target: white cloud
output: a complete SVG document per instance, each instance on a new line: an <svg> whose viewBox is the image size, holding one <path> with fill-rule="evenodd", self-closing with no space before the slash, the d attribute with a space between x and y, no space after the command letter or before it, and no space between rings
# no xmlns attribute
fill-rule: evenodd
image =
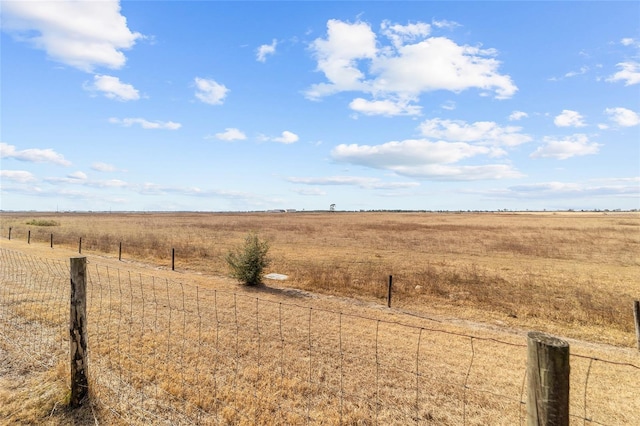
<svg viewBox="0 0 640 426"><path fill-rule="evenodd" d="M461 46L449 39L442 37L433 37L418 43L403 46L396 55L382 56L376 59L371 69L377 76L372 86L378 91L403 93L416 96L420 93L438 90L448 90L456 93L472 88L496 92L496 98L503 99L513 96L517 89L508 76L497 74L499 62L493 58L494 52L470 46Z"/></svg>
<svg viewBox="0 0 640 426"><path fill-rule="evenodd" d="M395 101L388 99L371 101L361 98L355 98L349 105L350 108L355 111L367 115L382 115L387 116L410 115L420 115L421 111L421 106L410 105L405 101Z"/></svg>
<svg viewBox="0 0 640 426"><path fill-rule="evenodd" d="M615 108L609 108L605 109L605 114L609 115L611 120L617 124L624 127L630 127L635 126L640 124L640 114L628 109L620 107Z"/></svg>
<svg viewBox="0 0 640 426"><path fill-rule="evenodd" d="M182 124L170 121L165 122L161 121L149 121L145 119L141 118L127 118L121 119L111 117L113 118L109 118L109 122L113 124L117 124L121 125L125 127L130 127L136 124L140 125L144 129L157 129L176 130L182 127Z"/></svg>
<svg viewBox="0 0 640 426"><path fill-rule="evenodd" d="M339 145L332 150L331 155L334 160L377 169L390 170L400 175L438 180L466 180L511 178L523 176L507 164L469 165L455 165L459 161L480 155L490 155L495 151L488 147L474 145L462 142L446 142L442 141L434 142L419 139L415 140L395 141L374 146L353 144L349 145L343 144Z"/></svg>
<svg viewBox="0 0 640 426"><path fill-rule="evenodd" d="M633 38L624 38L622 39L621 39L620 43L625 46L631 46L637 43L636 42Z"/></svg>
<svg viewBox="0 0 640 426"><path fill-rule="evenodd" d="M126 188L131 186L126 182L118 179L102 180L96 180L88 179L87 175L82 172L76 172L63 178L51 177L44 179L47 183L54 185L63 185L65 184L78 185L95 188Z"/></svg>
<svg viewBox="0 0 640 426"><path fill-rule="evenodd" d="M168 194L182 196L188 196L204 198L220 198L235 201L241 201L253 206L276 205L281 205L284 200L278 199L271 199L255 194L237 191L210 189L204 189L197 187L188 187L166 186L153 183L145 183L131 188L140 194L159 195L166 195Z"/></svg>
<svg viewBox="0 0 640 426"><path fill-rule="evenodd" d="M291 177L287 178L287 181L294 183L304 184L309 185L351 185L362 186L363 184L378 180L374 178L368 178L349 176L333 176L331 177L322 177L318 178L304 177Z"/></svg>
<svg viewBox="0 0 640 426"><path fill-rule="evenodd" d="M413 24L404 25L396 24L391 24L390 21L384 20L381 25L381 33L390 39L395 48L401 48L404 44L418 40L423 39L431 33L431 26L428 24L420 22Z"/></svg>
<svg viewBox="0 0 640 426"><path fill-rule="evenodd" d="M448 163L452 163L481 154L489 154L488 148L460 142L450 143L441 141L437 142L432 142L425 140L406 140L401 142L395 141L373 146L352 144L350 145L342 144L335 147L332 152L332 157L336 160L378 168L390 168L403 165L414 165Z"/></svg>
<svg viewBox="0 0 640 426"><path fill-rule="evenodd" d="M447 110L451 111L456 109L456 103L453 101L450 100L445 102L441 105L441 108Z"/></svg>
<svg viewBox="0 0 640 426"><path fill-rule="evenodd" d="M47 181L47 183L54 184L43 188L37 185L32 184L20 186L16 186L3 188L3 191L15 193L30 196L63 199L79 200L83 203L82 205L87 206L86 202L90 200L96 200L102 203L111 203L124 204L127 200L120 197L112 197L105 193L93 191L80 191L73 189L69 189L64 186L64 182ZM84 183L83 186L89 186Z"/></svg>
<svg viewBox="0 0 640 426"><path fill-rule="evenodd" d="M195 96L202 102L213 105L221 105L224 101L229 89L213 80L196 77L194 81L197 89Z"/></svg>
<svg viewBox="0 0 640 426"><path fill-rule="evenodd" d="M559 127L583 127L587 124L584 123L584 118L579 112L570 110L563 110L559 115L554 118L554 124Z"/></svg>
<svg viewBox="0 0 640 426"><path fill-rule="evenodd" d="M600 144L589 142L588 137L583 134L575 134L562 139L558 139L551 137L544 137L545 145L537 148L530 156L532 158L555 158L560 160L564 160L576 156L581 156L595 154L599 151Z"/></svg>
<svg viewBox="0 0 640 426"><path fill-rule="evenodd" d="M415 188L421 185L417 182L374 182L369 186L373 189L402 189Z"/></svg>
<svg viewBox="0 0 640 426"><path fill-rule="evenodd" d="M88 186L102 188L125 188L131 186L127 182L117 179L111 179L107 180L95 180L89 181L85 184Z"/></svg>
<svg viewBox="0 0 640 426"><path fill-rule="evenodd" d="M431 24L435 27L439 28L443 28L452 30L458 27L462 26L462 25L454 21L444 20L437 20L433 19Z"/></svg>
<svg viewBox="0 0 640 426"><path fill-rule="evenodd" d="M527 116L529 115L525 112L519 111L516 110L511 113L508 118L509 121L517 121L523 118L529 117Z"/></svg>
<svg viewBox="0 0 640 426"><path fill-rule="evenodd" d="M95 75L93 83L84 85L85 90L89 90L102 92L106 98L122 101L128 101L141 99L139 93L132 85L121 82L118 77L103 75Z"/></svg>
<svg viewBox="0 0 640 426"><path fill-rule="evenodd" d="M87 180L88 176L84 172L80 171L76 171L66 176L71 179L79 180L84 181L82 180Z"/></svg>
<svg viewBox="0 0 640 426"><path fill-rule="evenodd" d="M19 183L26 183L33 182L37 180L33 174L27 171L15 170L0 170L0 178L8 180Z"/></svg>
<svg viewBox="0 0 640 426"><path fill-rule="evenodd" d="M416 187L420 185L418 182L384 182L377 178L349 176L332 176L330 177L322 177L318 178L304 177L291 177L287 178L287 181L294 183L309 185L332 186L356 186L365 189L403 189Z"/></svg>
<svg viewBox="0 0 640 426"><path fill-rule="evenodd" d="M606 79L611 82L623 81L626 86L632 85L640 83L640 63L632 61L622 62L617 64L617 68L618 67L622 69Z"/></svg>
<svg viewBox="0 0 640 426"><path fill-rule="evenodd" d="M0 158L11 158L22 161L31 162L43 163L47 162L63 166L70 166L71 162L65 159L64 156L56 152L52 149L36 149L16 150L15 146L4 143L0 143Z"/></svg>
<svg viewBox="0 0 640 426"><path fill-rule="evenodd" d="M585 198L592 199L596 197L618 197L622 196L637 197L640 193L640 189L638 186L639 178L623 178L610 181L568 182L559 182L557 181L518 185L509 187L505 190L492 193L491 195L503 198L530 199L536 198L541 199L560 198L558 199L577 198Z"/></svg>
<svg viewBox="0 0 640 426"><path fill-rule="evenodd" d="M569 78L584 74L588 72L589 71L589 67L587 66L582 66L579 71L573 71L566 73L564 77Z"/></svg>
<svg viewBox="0 0 640 426"><path fill-rule="evenodd" d="M256 56L256 60L260 62L266 62L266 59L267 55L271 55L275 54L277 45L277 40L273 39L271 44L269 45L265 44L260 46L257 50Z"/></svg>
<svg viewBox="0 0 640 426"><path fill-rule="evenodd" d="M546 192L565 193L574 191L580 187L580 185L574 183L554 182L541 182L543 183L526 184L514 186L510 187L510 189L515 191L522 192Z"/></svg>
<svg viewBox="0 0 640 426"><path fill-rule="evenodd" d="M101 162L94 162L91 167L93 170L101 172L113 172L117 171L116 167L113 165Z"/></svg>
<svg viewBox="0 0 640 426"><path fill-rule="evenodd" d="M595 181L610 185L624 185L635 182L636 186L640 185L640 176L635 176L633 177L627 177L621 178L619 177L601 178L593 181ZM640 190L640 187L637 188Z"/></svg>
<svg viewBox="0 0 640 426"><path fill-rule="evenodd" d="M293 188L292 191L304 196L323 196L327 195L327 192L322 190L318 188Z"/></svg>
<svg viewBox="0 0 640 426"><path fill-rule="evenodd" d="M396 173L408 176L417 177L428 179L446 181L464 181L485 180L508 179L520 178L524 175L507 164L468 165L446 165L438 164L436 165L426 165L419 167L403 167L396 169Z"/></svg>
<svg viewBox="0 0 640 426"><path fill-rule="evenodd" d="M125 65L126 58L122 51L133 47L137 39L143 37L140 33L132 32L127 26L127 20L120 12L121 8L118 0L91 1L59 0L55 1L2 1L2 29L11 33L19 40L28 42L36 48L45 50L51 59L88 72L99 66L118 69Z"/></svg>
<svg viewBox="0 0 640 426"><path fill-rule="evenodd" d="M388 98L398 100L416 99L423 92L439 90L449 90L457 93L467 89L474 88L495 93L496 98L502 99L511 97L517 90L510 77L497 72L500 62L495 59L496 50L457 44L448 38L440 37L429 37L430 25L419 22L407 25L392 24L386 20L381 26L381 33L391 40L391 45L383 45L366 22L349 23L337 20L328 20L326 38L318 38L310 46L317 61L317 69L323 72L328 81L312 85L306 92L307 98L316 99L342 91L359 91L373 95L378 99Z"/></svg>
<svg viewBox="0 0 640 426"><path fill-rule="evenodd" d="M313 85L306 93L309 98L315 99L338 92L346 90L366 90L366 84L362 82L364 75L357 67L357 60L372 59L377 55L376 37L367 23L358 23L352 24L332 19L327 22L327 39L318 38L310 46L317 61L317 69L325 74L330 83L322 83Z"/></svg>
<svg viewBox="0 0 640 426"><path fill-rule="evenodd" d="M514 146L529 142L533 139L528 135L520 133L521 127L512 126L502 127L494 122L476 122L469 124L460 120L445 120L438 118L423 121L420 125L420 130L423 136L433 139L442 139L455 142L472 142L484 145L503 146Z"/></svg>
<svg viewBox="0 0 640 426"><path fill-rule="evenodd" d="M226 128L224 132L218 133L215 134L215 138L226 141L243 140L247 138L243 132L236 128Z"/></svg>
<svg viewBox="0 0 640 426"><path fill-rule="evenodd" d="M280 137L277 137L271 138L271 140L277 142L285 144L289 144L297 142L299 139L298 135L292 132L288 131L283 131Z"/></svg>

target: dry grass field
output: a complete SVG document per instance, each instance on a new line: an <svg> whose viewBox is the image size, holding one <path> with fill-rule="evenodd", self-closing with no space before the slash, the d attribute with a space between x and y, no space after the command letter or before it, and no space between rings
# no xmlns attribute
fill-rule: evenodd
<svg viewBox="0 0 640 426"><path fill-rule="evenodd" d="M48 424L144 424L151 419L164 424L517 424L522 421L523 384L526 356L525 330L543 330L570 339L572 347L572 423L582 424L585 418L605 424L633 424L639 422L640 405L635 395L640 370L593 361L597 359L639 365L633 326L632 300L640 298L640 213L461 213L297 213L279 214L207 214L203 213L129 214L62 214L2 213L0 248L7 249L3 262L22 264L25 255L54 262L42 270L60 270L61 289L14 287L5 296L16 303L0 313L6 323L16 326L0 335L0 360L4 366L0 375L0 423ZM78 252L81 237L83 255L89 256L92 293L89 300L90 334L95 391L102 403L73 415L61 408L65 403L64 338L68 308L64 303L64 260ZM265 287L245 288L229 279L223 255L238 245L251 230L270 242L273 261L269 271L289 275L287 282L268 281ZM51 329L34 331L52 344L49 350L34 348L32 356L24 356L10 343L37 323L51 324ZM385 308L388 276L393 275L393 310ZM50 291L61 302L44 309ZM176 250L175 271L171 271L171 248ZM149 280L148 275L166 279L166 283ZM122 242L122 262L117 259Z"/></svg>
<svg viewBox="0 0 640 426"><path fill-rule="evenodd" d="M54 246L77 250L81 237L83 252L117 258L121 242L123 260L145 262L165 268L171 266L171 250L175 247L177 270L198 272L209 275L228 275L224 257L228 250L240 244L248 232L255 231L270 242L273 261L270 271L288 275L287 287L383 303L389 274L394 276L393 306L419 312L439 312L455 317L552 332L566 336L625 346L633 346L632 301L640 296L640 213L498 213L494 214L378 213L212 214L201 213L157 214L52 214L2 213L1 236L6 239L11 226L13 239L25 242L30 229L32 244L50 245L50 235L54 234ZM55 224L51 226L27 225L31 223Z"/></svg>

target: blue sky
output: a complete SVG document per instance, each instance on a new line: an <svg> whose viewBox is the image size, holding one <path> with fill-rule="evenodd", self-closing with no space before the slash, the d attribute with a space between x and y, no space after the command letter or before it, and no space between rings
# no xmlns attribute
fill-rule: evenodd
<svg viewBox="0 0 640 426"><path fill-rule="evenodd" d="M636 2L324 2L112 1L2 1L1 44L1 205L3 210L163 210L234 211L280 209L317 210L336 204L336 210L385 209L474 210L640 209L640 4Z"/></svg>

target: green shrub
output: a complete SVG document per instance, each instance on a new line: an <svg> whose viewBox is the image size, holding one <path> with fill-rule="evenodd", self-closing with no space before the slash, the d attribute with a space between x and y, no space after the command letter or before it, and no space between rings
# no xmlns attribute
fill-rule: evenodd
<svg viewBox="0 0 640 426"><path fill-rule="evenodd" d="M227 254L226 260L231 270L231 275L246 285L253 286L261 283L262 274L264 269L270 264L270 260L267 256L269 246L267 241L261 241L257 234L251 232L245 239L244 245Z"/></svg>
<svg viewBox="0 0 640 426"><path fill-rule="evenodd" d="M59 226L60 224L59 222L55 220L38 219L34 219L27 222L26 223L27 225L40 226Z"/></svg>

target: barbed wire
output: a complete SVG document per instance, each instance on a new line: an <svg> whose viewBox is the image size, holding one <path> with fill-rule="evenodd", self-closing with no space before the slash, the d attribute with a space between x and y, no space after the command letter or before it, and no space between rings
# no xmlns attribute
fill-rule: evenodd
<svg viewBox="0 0 640 426"><path fill-rule="evenodd" d="M475 335L423 325L327 309L312 303L307 305L236 292L198 286L91 262L88 266L88 351L92 403L128 423L209 424L312 424L321 423L426 424L432 422L444 424L522 424L524 416L526 369L526 343ZM67 358L68 341L69 263L36 257L0 247L0 340L43 368L50 368ZM638 365L581 354L570 354L580 368L572 368L571 417L586 424L640 424L640 403L634 395L640 374ZM615 409L599 401L609 397L610 386L617 386L620 403Z"/></svg>

